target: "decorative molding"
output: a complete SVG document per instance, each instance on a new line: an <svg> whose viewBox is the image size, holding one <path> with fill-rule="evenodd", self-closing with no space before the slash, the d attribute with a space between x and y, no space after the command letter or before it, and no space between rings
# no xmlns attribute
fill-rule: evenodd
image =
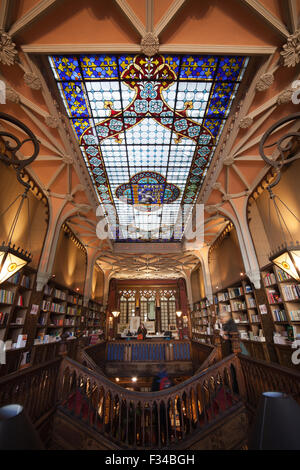
<svg viewBox="0 0 300 470"><path fill-rule="evenodd" d="M137 16L130 6L127 2L126 0L115 0L115 1L119 6L122 10L125 15L136 30L142 37L146 34L146 30L145 27L141 21Z"/></svg>
<svg viewBox="0 0 300 470"><path fill-rule="evenodd" d="M159 42L158 38L154 33L150 32L147 32L141 41L141 52L145 54L147 56L151 57L158 53L159 51Z"/></svg>
<svg viewBox="0 0 300 470"><path fill-rule="evenodd" d="M58 0L41 0L31 9L22 17L15 22L10 29L9 32L10 35L13 36L20 32L35 21L51 7L58 3Z"/></svg>
<svg viewBox="0 0 300 470"><path fill-rule="evenodd" d="M274 82L274 77L273 73L266 73L262 75L256 83L255 88L258 91L265 91L270 88L270 87Z"/></svg>
<svg viewBox="0 0 300 470"><path fill-rule="evenodd" d="M248 6L252 11L277 33L282 37L286 39L289 35L289 31L286 28L284 24L267 9L257 0L241 0L241 2Z"/></svg>
<svg viewBox="0 0 300 470"><path fill-rule="evenodd" d="M261 287L261 273L259 269L255 270L246 270L246 274L247 276L253 284L256 289L260 289Z"/></svg>
<svg viewBox="0 0 300 470"><path fill-rule="evenodd" d="M222 204L216 204L214 205L205 205L204 210L209 214L214 214L218 211Z"/></svg>
<svg viewBox="0 0 300 470"><path fill-rule="evenodd" d="M166 27L171 21L175 15L179 10L185 2L187 0L174 0L173 2L165 14L161 19L156 26L154 30L154 32L158 37Z"/></svg>
<svg viewBox="0 0 300 470"><path fill-rule="evenodd" d="M12 1L10 0L1 0L0 11L0 30L4 30L5 31L7 30L7 26L8 18L9 18L12 5Z"/></svg>
<svg viewBox="0 0 300 470"><path fill-rule="evenodd" d="M154 0L146 0L146 28L147 32L153 32L154 24Z"/></svg>
<svg viewBox="0 0 300 470"><path fill-rule="evenodd" d="M47 283L51 277L51 273L47 272L42 272L38 271L36 279L36 290L37 292L41 292L44 288Z"/></svg>
<svg viewBox="0 0 300 470"><path fill-rule="evenodd" d="M26 53L45 54L64 54L71 53L75 54L82 53L95 53L114 52L121 53L125 52L134 53L139 53L140 49L138 44L114 43L109 44L39 44L41 45L32 44L22 45L21 50ZM160 45L160 53L186 53L239 55L271 55L276 51L276 47L270 46L250 46L224 45L190 44L172 44L168 45Z"/></svg>
<svg viewBox="0 0 300 470"><path fill-rule="evenodd" d="M41 86L41 81L37 75L31 72L28 72L24 74L24 81L26 85L30 88L34 90L40 90L42 85Z"/></svg>
<svg viewBox="0 0 300 470"><path fill-rule="evenodd" d="M297 0L287 0L287 8L289 16L288 23L289 21L291 32L293 33L297 30L298 26L298 9Z"/></svg>
<svg viewBox="0 0 300 470"><path fill-rule="evenodd" d="M16 45L12 40L11 36L3 31L2 29L0 32L0 63L4 64L9 66L14 65L17 59L18 53L16 49Z"/></svg>
<svg viewBox="0 0 300 470"><path fill-rule="evenodd" d="M247 129L252 126L253 122L253 118L248 116L242 118L239 123L239 127L242 129Z"/></svg>
<svg viewBox="0 0 300 470"><path fill-rule="evenodd" d="M283 51L280 53L283 58L283 60L284 66L289 67L295 67L300 61L300 29L298 29L295 33L288 37L287 43L283 46Z"/></svg>

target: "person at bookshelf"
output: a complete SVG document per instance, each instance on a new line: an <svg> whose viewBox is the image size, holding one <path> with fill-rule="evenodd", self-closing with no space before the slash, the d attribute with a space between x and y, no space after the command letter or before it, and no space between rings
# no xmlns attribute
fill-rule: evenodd
<svg viewBox="0 0 300 470"><path fill-rule="evenodd" d="M222 328L222 334L223 338L225 341L225 348L228 355L232 353L232 347L230 339L230 334L238 332L238 328L230 313L229 312L225 312L220 314L220 320ZM246 348L242 342L240 342L240 345L242 354L249 355L249 354Z"/></svg>

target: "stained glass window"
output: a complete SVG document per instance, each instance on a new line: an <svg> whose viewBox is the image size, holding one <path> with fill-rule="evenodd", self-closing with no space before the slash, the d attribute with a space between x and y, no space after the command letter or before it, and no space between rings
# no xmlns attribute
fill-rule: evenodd
<svg viewBox="0 0 300 470"><path fill-rule="evenodd" d="M184 233L184 220L179 233L174 228L183 204L188 204L192 207L200 190L248 62L246 57L227 56L157 55L150 58L143 55L105 55L49 56L50 62L60 93L97 193L110 227L111 235L116 241L171 241L180 239Z"/></svg>

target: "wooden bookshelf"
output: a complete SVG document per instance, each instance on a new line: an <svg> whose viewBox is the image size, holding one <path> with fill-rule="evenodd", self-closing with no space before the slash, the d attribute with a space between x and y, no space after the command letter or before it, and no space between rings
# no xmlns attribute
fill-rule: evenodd
<svg viewBox="0 0 300 470"><path fill-rule="evenodd" d="M82 334L87 335L98 332L104 324L104 315L102 305L92 301L88 301L88 306L84 306L84 302L83 295L70 289L60 285L53 281L49 281L49 283L45 286L40 307L37 329L36 339L35 343L43 342L46 335L46 341L48 341L47 336L51 337L60 336L66 333L75 337Z"/></svg>
<svg viewBox="0 0 300 470"><path fill-rule="evenodd" d="M7 342L11 342L11 349L17 348L22 349L26 344L27 340L25 328L26 321L31 304L31 299L36 278L36 271L33 269L26 266L1 285L0 294L0 340ZM24 343L22 343L21 335L25 335L23 339Z"/></svg>
<svg viewBox="0 0 300 470"><path fill-rule="evenodd" d="M292 346L294 341L300 333L300 284L298 283L286 273L274 265L269 265L262 269L262 275L263 283L268 302L268 307L271 313L271 317L273 322L273 345L276 351L278 361L281 365L294 366L291 362L291 356L293 351Z"/></svg>
<svg viewBox="0 0 300 470"><path fill-rule="evenodd" d="M241 280L230 286L214 293L214 304L216 309L216 313L218 320L221 313L225 312L230 313L238 328L241 339L249 353L252 357L269 360L269 355L266 343L263 325L254 287L250 281L246 278L242 278Z"/></svg>
<svg viewBox="0 0 300 470"><path fill-rule="evenodd" d="M193 311L191 313L191 318L192 338L205 343L211 344L213 335L214 315L214 310L206 298L202 298L199 302L194 303L193 307Z"/></svg>

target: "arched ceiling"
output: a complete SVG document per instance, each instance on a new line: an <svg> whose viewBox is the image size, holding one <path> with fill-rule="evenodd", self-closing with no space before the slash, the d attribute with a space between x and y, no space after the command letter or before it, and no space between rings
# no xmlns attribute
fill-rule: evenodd
<svg viewBox="0 0 300 470"><path fill-rule="evenodd" d="M38 137L41 147L40 155L28 170L48 197L51 215L49 233L55 231L55 226L67 220L76 234L94 256L101 260L110 253L119 259L119 275L126 276L123 256L114 253L114 248L110 240L99 240L95 232L99 219L96 215L98 200L72 129L54 90L49 85L46 72L39 57L50 54L123 52L140 53L142 38L149 46L149 32L158 38L160 53L227 54L246 55L254 58L255 65L230 114L198 198L198 202L205 204L205 242L211 244L224 227L226 217L236 216L234 203L242 198L246 199L269 169L259 155L258 145L262 135L275 121L295 111L295 106L291 101L293 81L299 78L299 22L300 0L212 0L162 0L116 0L109 2L102 0L2 0L0 7L0 73L7 86L7 102L0 109L15 116L27 124ZM170 268L170 261L164 253L165 264L158 262L159 272L163 277ZM135 265L133 272L138 273L140 268L144 269L148 262L143 260L141 266ZM20 159L26 157L26 148L19 152ZM46 248L43 270L47 265L47 252Z"/></svg>

